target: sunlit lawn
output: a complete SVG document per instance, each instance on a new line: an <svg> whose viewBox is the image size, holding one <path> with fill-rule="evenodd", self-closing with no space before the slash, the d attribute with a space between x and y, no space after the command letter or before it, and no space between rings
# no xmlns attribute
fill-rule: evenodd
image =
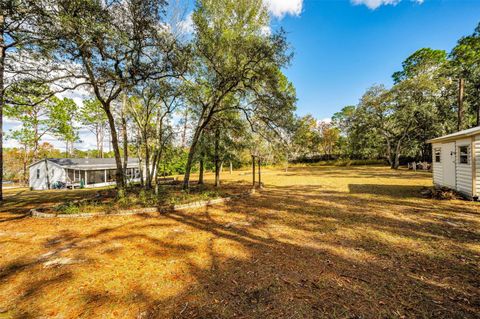
<svg viewBox="0 0 480 319"><path fill-rule="evenodd" d="M33 219L19 214L31 206L30 199L42 205L49 205L70 196L75 199L94 195L90 190L75 192L22 192L11 190L0 215L0 318L313 318L476 318L480 312L480 204L464 201L438 201L420 197L421 188L431 185L431 175L423 172L395 171L382 167L341 168L317 167L265 171L263 177L266 187L260 194L221 205L189 211L126 217L113 216L90 219ZM223 175L227 183L252 178L246 171Z"/></svg>

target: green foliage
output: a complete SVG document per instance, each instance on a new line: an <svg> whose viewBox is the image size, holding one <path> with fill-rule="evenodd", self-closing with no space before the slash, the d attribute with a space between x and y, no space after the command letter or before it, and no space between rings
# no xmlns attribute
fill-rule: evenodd
<svg viewBox="0 0 480 319"><path fill-rule="evenodd" d="M78 137L74 121L77 107L74 101L68 98L60 99L55 96L46 85L42 85L34 81L20 81L12 84L6 91L6 104L4 110L5 116L17 120L22 123L20 128L11 132L9 138L16 140L28 150L33 149L33 158L38 158L38 151L40 142L45 135L51 134L70 142L76 141Z"/></svg>
<svg viewBox="0 0 480 319"><path fill-rule="evenodd" d="M160 164L158 173L162 176L166 176L184 174L187 161L188 157L188 153L185 149L178 147L171 146L165 150L164 158Z"/></svg>
<svg viewBox="0 0 480 319"><path fill-rule="evenodd" d="M480 22L473 33L473 34L461 38L450 54L451 62L451 75L457 79L462 78L466 81L465 89L465 94L467 105L467 125L471 127L474 122L476 126L480 126L480 52Z"/></svg>
<svg viewBox="0 0 480 319"><path fill-rule="evenodd" d="M425 48L414 53L403 62L401 71L394 73L393 77L395 84L392 88L388 89L383 86L374 86L368 89L356 107L349 106L334 115L333 122L339 129L343 137L343 153L345 157L354 158L386 158L393 168L398 168L400 155L410 156L423 160L430 160L430 146L425 142L429 139L451 132L455 126L455 111L452 107L452 85L447 72L449 65L444 51Z"/></svg>
<svg viewBox="0 0 480 319"><path fill-rule="evenodd" d="M284 119L293 113L295 100L293 87L280 70L290 61L290 56L287 52L288 46L283 32L270 35L265 34L264 30L269 26L270 20L266 8L261 1L251 0L199 0L192 18L195 26L193 44L193 59L190 77L186 84L186 97L192 108L192 113L197 123L193 133L184 182L184 188L188 188L190 172L202 134L207 128L214 130L210 123L215 120L220 124L221 114L227 112L238 113L246 119L252 128L263 127L272 130L284 124Z"/></svg>
<svg viewBox="0 0 480 319"><path fill-rule="evenodd" d="M447 61L447 53L443 50L435 50L428 48L422 48L414 53L405 60L402 64L403 71L395 72L392 77L396 85L397 84L407 79L416 77L422 74L430 74L437 69L442 68Z"/></svg>
<svg viewBox="0 0 480 319"><path fill-rule="evenodd" d="M93 200L72 201L63 203L54 207L54 211L59 214L80 214L93 213L105 207L98 200L92 199Z"/></svg>

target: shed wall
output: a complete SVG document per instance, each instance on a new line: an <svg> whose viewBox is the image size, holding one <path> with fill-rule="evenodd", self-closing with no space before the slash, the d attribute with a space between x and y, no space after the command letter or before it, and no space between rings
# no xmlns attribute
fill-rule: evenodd
<svg viewBox="0 0 480 319"><path fill-rule="evenodd" d="M480 194L480 135L477 135L474 140L474 151L473 153L475 157L475 164L476 182L476 194L473 194L479 196Z"/></svg>
<svg viewBox="0 0 480 319"><path fill-rule="evenodd" d="M472 152L470 151L468 155L469 159L468 160L468 164L464 164L460 163L460 152L459 150L460 146L467 146L471 147L472 143L471 137L466 139L461 139L456 141L456 185L457 191L469 196L472 196L472 187L473 183L472 168L472 160L471 156Z"/></svg>
<svg viewBox="0 0 480 319"><path fill-rule="evenodd" d="M434 185L444 186L443 185L443 166L442 164L444 160L443 156L441 157L440 162L435 162L435 149L441 149L442 145L443 144L437 143L436 144L432 144L433 156L432 161L433 177L433 181Z"/></svg>

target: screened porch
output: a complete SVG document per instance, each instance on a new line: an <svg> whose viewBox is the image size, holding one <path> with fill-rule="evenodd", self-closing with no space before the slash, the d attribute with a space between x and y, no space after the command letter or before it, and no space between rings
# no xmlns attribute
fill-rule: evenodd
<svg viewBox="0 0 480 319"><path fill-rule="evenodd" d="M92 169L88 170L72 169L66 169L67 175L67 184L72 185L79 185L83 182L84 187L98 185L110 185L115 183L115 177L116 169ZM127 181L131 182L140 181L140 170L137 168L127 168Z"/></svg>

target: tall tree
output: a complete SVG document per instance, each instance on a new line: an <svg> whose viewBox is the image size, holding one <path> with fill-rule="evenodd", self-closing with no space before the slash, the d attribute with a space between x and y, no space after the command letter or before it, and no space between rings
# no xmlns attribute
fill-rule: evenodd
<svg viewBox="0 0 480 319"><path fill-rule="evenodd" d="M70 115L76 107L75 103L71 100L67 99L61 100L56 97L51 95L48 87L44 85L39 85L35 82L23 81L12 85L6 92L6 99L5 112L6 116L21 122L21 127L15 135L22 141L28 143L32 150L33 154L33 160L37 160L40 142L47 134L57 135L64 134L72 134L71 129L72 119Z"/></svg>
<svg viewBox="0 0 480 319"><path fill-rule="evenodd" d="M77 118L78 106L72 99L64 98L56 103L54 113L55 117L50 119L56 122L54 132L53 130L53 135L66 142L66 156L71 156L74 148L74 143L79 140L78 129L75 122Z"/></svg>
<svg viewBox="0 0 480 319"><path fill-rule="evenodd" d="M317 125L317 129L319 133L319 144L327 160L331 160L337 145L339 141L339 129L335 127L331 123L323 121L319 121Z"/></svg>
<svg viewBox="0 0 480 319"><path fill-rule="evenodd" d="M40 38L36 31L36 27L43 14L43 6L45 3L39 4L40 1L26 0L4 0L0 2L0 186L2 185L3 173L3 112L5 100L5 76L7 72L13 74L18 71L26 75L26 70L18 69L19 63L12 61L6 63L11 53L17 54L23 51L28 51L31 53L37 51L38 47L45 39ZM3 200L3 194L1 186L0 189L0 201Z"/></svg>
<svg viewBox="0 0 480 319"><path fill-rule="evenodd" d="M56 0L55 5L50 8L52 16L56 18L51 26L45 26L42 32L56 38L55 57L68 64L72 62L80 68L74 76L80 81L84 81L92 90L96 98L100 103L107 117L111 138L111 142L117 167L116 172L117 186L122 194L125 184L117 130L112 108L112 103L120 97L122 92L126 94L136 85L148 79L160 79L176 75L180 64L177 43L163 23L163 12L166 2L155 0L114 0L106 1Z"/></svg>
<svg viewBox="0 0 480 319"><path fill-rule="evenodd" d="M461 38L453 50L450 55L455 72L459 82L458 99L459 106L463 104L464 93L466 93L466 97L473 110L469 111L474 114L476 119L476 125L480 126L480 52L480 23L476 28L473 34ZM461 117L459 116L460 129L464 126ZM459 112L464 109L459 107Z"/></svg>
<svg viewBox="0 0 480 319"><path fill-rule="evenodd" d="M107 130L108 124L106 115L102 108L101 104L98 100L94 99L83 100L83 105L80 110L78 116L78 121L85 127L94 135L96 140L97 154L98 157L103 158L104 156L104 149L105 135Z"/></svg>
<svg viewBox="0 0 480 319"><path fill-rule="evenodd" d="M27 173L27 166L30 161L34 161L40 159L40 150L41 140L48 135L60 137L67 141L72 141L76 140L77 136L73 121L77 107L74 101L68 98L60 99L51 94L48 87L35 82L25 81L12 84L6 91L5 115L10 118L20 122L21 126L9 133L8 138L15 140L22 146L23 152L23 162L24 176L26 179Z"/></svg>
<svg viewBox="0 0 480 319"><path fill-rule="evenodd" d="M189 101L194 108L197 121L192 137L184 180L184 189L189 189L190 173L198 142L203 132L215 115L232 108L240 110L240 105L231 106L224 103L225 99L232 99L235 95L240 96L255 90L268 81L270 74L275 73L289 61L289 56L285 53L287 46L283 32L267 36L264 31L269 24L269 15L261 1L251 0L199 0L193 18L195 27L193 71L189 80Z"/></svg>

